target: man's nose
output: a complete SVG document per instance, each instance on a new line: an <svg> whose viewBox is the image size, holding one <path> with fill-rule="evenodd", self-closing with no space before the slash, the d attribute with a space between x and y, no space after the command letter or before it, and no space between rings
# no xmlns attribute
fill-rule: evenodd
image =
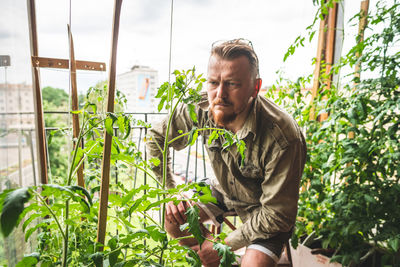
<svg viewBox="0 0 400 267"><path fill-rule="evenodd" d="M217 89L217 97L220 98L225 98L227 93L226 91L226 87L225 87L224 83L220 83Z"/></svg>

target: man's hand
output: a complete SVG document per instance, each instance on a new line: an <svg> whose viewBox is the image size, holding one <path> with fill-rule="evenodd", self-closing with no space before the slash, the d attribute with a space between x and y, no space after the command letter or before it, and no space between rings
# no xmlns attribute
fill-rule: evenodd
<svg viewBox="0 0 400 267"><path fill-rule="evenodd" d="M185 213L188 206L189 205L185 202L187 201L182 201L177 205L175 205L173 201L166 203L166 220L170 221L169 222L169 223L174 224L178 226L184 224L186 221L186 217Z"/></svg>
<svg viewBox="0 0 400 267"><path fill-rule="evenodd" d="M218 267L220 262L220 258L217 251L213 249L213 242L207 240L202 244L201 249L201 251L199 245L192 246L191 248L196 251L199 256L204 267Z"/></svg>

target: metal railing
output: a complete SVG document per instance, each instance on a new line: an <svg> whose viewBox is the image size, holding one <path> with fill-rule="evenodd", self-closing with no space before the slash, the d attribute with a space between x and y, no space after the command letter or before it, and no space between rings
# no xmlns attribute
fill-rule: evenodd
<svg viewBox="0 0 400 267"><path fill-rule="evenodd" d="M9 186L17 186L38 185L38 175L35 167L36 163L36 150L35 131L34 124L26 125L17 125L21 115L31 115L33 120L33 112L11 112L9 113L0 113L0 118L6 118L5 122L14 121L18 122L13 127L3 127L0 136L0 151L2 149L3 163L0 167L1 182L0 191L5 182L4 180L8 180ZM171 150L172 170L176 176L181 177L185 183L207 177L213 176L213 172L208 162L202 138L200 137L191 148L191 145L182 151ZM147 161L147 155L145 151L144 138L147 133L147 128L143 126L133 126L129 137L131 141L135 142ZM157 122L162 116L166 116L166 113L126 113L149 124ZM47 148L49 172L51 172L52 166L52 159L49 154L49 150L48 139L52 131L59 131L61 128L56 125L46 125L45 131L46 135L46 144ZM51 115L57 115L66 116L64 121L68 121L69 112L63 111L44 111L45 117ZM73 134L65 136L65 142L71 142ZM31 173L24 171L29 162L32 169ZM134 173L134 179L136 180L138 171L136 169ZM114 172L115 179L118 180L118 172ZM119 130L116 126L114 129L116 136ZM16 152L19 160L15 161ZM10 163L11 156L14 159ZM63 129L69 130L69 127ZM17 181L14 177L18 177ZM69 151L64 152L69 154Z"/></svg>

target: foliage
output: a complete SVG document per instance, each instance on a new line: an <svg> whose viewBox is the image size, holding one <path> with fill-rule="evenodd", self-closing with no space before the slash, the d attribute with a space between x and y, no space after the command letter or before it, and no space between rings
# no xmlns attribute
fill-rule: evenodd
<svg viewBox="0 0 400 267"><path fill-rule="evenodd" d="M67 171L68 167L68 146L64 130L67 126L66 121L66 116L62 114L53 114L45 113L44 119L46 128L57 128L61 130L53 130L47 131L48 137L48 150L50 166L49 173L54 180L54 182L58 181ZM42 89L43 107L44 111L64 111L68 110L68 94L64 90L47 86Z"/></svg>
<svg viewBox="0 0 400 267"><path fill-rule="evenodd" d="M175 188L167 189L164 182L159 182L149 170L151 165L160 163L155 159L145 160L137 144L129 138L133 127L150 127L145 123L121 112L105 113L100 112L106 87L99 88L93 87L89 91L82 109L73 112L80 115L81 123L81 131L76 141L78 143L85 139L84 146L78 146L71 152L71 164L60 175L59 184L48 184L8 190L0 194L0 228L4 236L8 236L14 227L21 224L27 242L33 237L32 233L37 232L38 244L35 252L24 257L16 266L34 266L39 263L43 266L182 266L188 265L201 266L200 260L195 251L179 245L178 240L168 239L164 226L163 216L166 203L172 201L202 202L215 201L208 186L203 183L195 183L180 185ZM110 184L109 207L107 236L105 245L96 243L99 202L100 161L103 156L104 136L105 132L112 135L111 164L121 172L135 167L152 180L138 187L117 181ZM188 105L192 119L196 120L193 104L200 99L199 95L204 79L195 75L193 69L188 71L175 71L176 81L171 84L164 84L159 90L158 95L164 103L159 105L169 107L172 115L178 103L184 102ZM225 146L237 145L242 154L245 147L233 134L220 129L196 129L186 133L182 133L178 138L190 135L190 140L196 140L199 131L209 130L214 131L212 139L222 135L227 139ZM184 225L201 244L205 239L200 230L198 207L194 206L188 210L188 224ZM227 246L213 241L221 257L221 266L229 266L236 258ZM83 164L85 165L85 188L75 185L77 169ZM184 197L186 191L194 191L191 198ZM166 138L165 156L169 144L174 141ZM57 136L51 133L54 142Z"/></svg>
<svg viewBox="0 0 400 267"><path fill-rule="evenodd" d="M68 101L69 97L68 95L63 89L55 88L49 86L42 88L42 94L43 102L52 103L56 108L60 108L65 107L68 105Z"/></svg>
<svg viewBox="0 0 400 267"><path fill-rule="evenodd" d="M108 85L107 81L100 81L94 86L89 88L86 93L84 97L80 94L80 98L91 103L96 105L96 110L100 113L105 113L107 102L108 89ZM114 111L118 113L124 111L125 109L126 103L127 101L125 96L122 92L117 89L116 92Z"/></svg>
<svg viewBox="0 0 400 267"><path fill-rule="evenodd" d="M279 83L286 83L286 86L275 86L269 91L268 96L277 98L277 102L285 106L306 131L306 138L308 145L308 156L302 182L296 233L292 240L294 247L306 235L315 235L324 248L335 248L335 253L332 259L346 265L354 266L368 263L368 266L400 265L400 213L398 208L400 204L400 137L399 120L400 112L399 67L400 55L397 48L400 40L400 5L395 1L391 4L379 0L376 5L376 12L368 16L370 33L366 39L353 47L332 70L330 74L325 76L325 68L321 72L321 84L318 97L311 103L306 103L305 98L306 94L301 89L310 81L310 77L303 77L294 82L281 79ZM343 74L349 81L341 88L334 87L327 89L325 81L331 75L353 67L359 62L361 78L353 72ZM314 120L309 116L313 109L317 115L330 114L327 120L320 122ZM358 18L358 13L353 19Z"/></svg>

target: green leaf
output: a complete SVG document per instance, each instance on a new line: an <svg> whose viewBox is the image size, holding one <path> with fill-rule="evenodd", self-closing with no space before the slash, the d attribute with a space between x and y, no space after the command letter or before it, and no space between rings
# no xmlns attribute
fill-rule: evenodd
<svg viewBox="0 0 400 267"><path fill-rule="evenodd" d="M118 128L121 133L124 133L125 132L124 117L125 116L118 116L117 121Z"/></svg>
<svg viewBox="0 0 400 267"><path fill-rule="evenodd" d="M30 217L26 219L23 224L23 231L25 231L26 227L35 219L42 216L42 214L38 213L33 213L35 214L32 214L29 216Z"/></svg>
<svg viewBox="0 0 400 267"><path fill-rule="evenodd" d="M131 129L130 119L126 116L124 116L124 120L125 134L123 138L124 139L125 139L130 135Z"/></svg>
<svg viewBox="0 0 400 267"><path fill-rule="evenodd" d="M161 162L160 159L154 157L149 160L151 164L152 164L156 167L160 165Z"/></svg>
<svg viewBox="0 0 400 267"><path fill-rule="evenodd" d="M134 203L129 209L129 214L131 214L138 208L142 201L142 199L137 199Z"/></svg>
<svg viewBox="0 0 400 267"><path fill-rule="evenodd" d="M219 132L216 130L214 130L209 137L208 141L208 145L211 145L212 141L216 140L219 136Z"/></svg>
<svg viewBox="0 0 400 267"><path fill-rule="evenodd" d="M158 105L158 107L157 107L159 112L163 109L164 105L165 102L167 98L166 96L162 96Z"/></svg>
<svg viewBox="0 0 400 267"><path fill-rule="evenodd" d="M189 207L186 212L188 226L188 230L195 238L197 240L200 247L201 249L201 246L205 240L205 239L202 234L201 227L200 229L199 214L199 209L197 205L196 205Z"/></svg>
<svg viewBox="0 0 400 267"><path fill-rule="evenodd" d="M47 227L49 222L49 220L46 220L41 223L37 224L33 227L28 229L25 233L25 242L27 242L30 236L31 236L33 232L42 227Z"/></svg>
<svg viewBox="0 0 400 267"><path fill-rule="evenodd" d="M238 151L241 157L241 163L242 167L244 165L245 155L246 146L244 141L243 140L239 140L236 144Z"/></svg>
<svg viewBox="0 0 400 267"><path fill-rule="evenodd" d="M159 226L154 225L150 225L145 228L149 233L150 237L155 241L159 242L165 240L167 237L166 232L158 227Z"/></svg>
<svg viewBox="0 0 400 267"><path fill-rule="evenodd" d="M395 238L391 238L388 243L391 248L392 248L394 252L398 252L400 247L400 238L399 238L393 237Z"/></svg>
<svg viewBox="0 0 400 267"><path fill-rule="evenodd" d="M49 196L54 194L58 196L63 196L67 198L65 199L69 199L71 198L76 202L80 203L86 212L90 211L91 204L88 203L83 195L77 193L71 190L81 190L84 188L77 186L62 186L54 184L44 184L46 185L42 185L43 189L42 194L44 196ZM85 196L90 196L89 192L83 190ZM91 202L91 198L87 199Z"/></svg>
<svg viewBox="0 0 400 267"><path fill-rule="evenodd" d="M109 254L109 260L110 266L115 266L116 262L117 264L118 257L121 252L121 250L117 250ZM116 237L114 237L110 239L107 244L109 244L108 245L112 251L116 249L117 247L117 241Z"/></svg>
<svg viewBox="0 0 400 267"><path fill-rule="evenodd" d="M189 104L187 105L189 112L189 114L193 122L196 123L198 122L197 115L195 111L195 106L193 104Z"/></svg>
<svg viewBox="0 0 400 267"><path fill-rule="evenodd" d="M96 267L102 267L103 263L103 257L104 257L103 253L99 252L97 252L95 253L90 255L89 258L90 259L93 261Z"/></svg>
<svg viewBox="0 0 400 267"><path fill-rule="evenodd" d="M16 267L29 267L36 266L40 259L40 254L37 252L35 252L28 255L24 255L24 258L20 261L17 263Z"/></svg>
<svg viewBox="0 0 400 267"><path fill-rule="evenodd" d="M1 231L6 238L11 232L16 225L20 215L23 212L25 203L28 202L31 197L30 193L28 188L24 187L25 188L20 188L10 192L8 192L2 204L2 208L1 212L0 223Z"/></svg>
<svg viewBox="0 0 400 267"><path fill-rule="evenodd" d="M90 204L91 207L93 203L92 200L90 193L84 188L80 186L76 185L71 185L73 186L67 186L66 188L70 189L71 191L79 193L81 196L82 194L86 197Z"/></svg>
<svg viewBox="0 0 400 267"><path fill-rule="evenodd" d="M229 267L233 265L233 262L234 264L236 260L236 256L230 249L230 247L221 243L214 243L213 247L218 253L218 254L221 258L220 265L218 266L225 267Z"/></svg>
<svg viewBox="0 0 400 267"><path fill-rule="evenodd" d="M186 256L186 261L191 265L189 266L196 267L201 267L202 265L200 258L196 252L191 249L188 248L188 252Z"/></svg>
<svg viewBox="0 0 400 267"><path fill-rule="evenodd" d="M372 203L376 203L376 201L372 196L368 195L365 194L364 197L367 202Z"/></svg>
<svg viewBox="0 0 400 267"><path fill-rule="evenodd" d="M87 101L86 106L87 107L91 107L94 114L98 113L97 112L97 105L93 103L88 103Z"/></svg>
<svg viewBox="0 0 400 267"><path fill-rule="evenodd" d="M109 112L108 114L107 112L107 117L104 122L107 133L112 136L114 135L113 126L113 125L118 119L118 117L114 114Z"/></svg>
<svg viewBox="0 0 400 267"><path fill-rule="evenodd" d="M225 148L228 147L230 147L234 142L233 136L231 132L227 131L224 132L225 141L222 146Z"/></svg>
<svg viewBox="0 0 400 267"><path fill-rule="evenodd" d="M106 130L109 135L113 136L113 124L114 122L112 118L108 117L105 120L105 126Z"/></svg>
<svg viewBox="0 0 400 267"><path fill-rule="evenodd" d="M189 134L188 141L187 145L193 145L197 139L198 135L197 127L193 127L190 132Z"/></svg>
<svg viewBox="0 0 400 267"><path fill-rule="evenodd" d="M198 198L202 203L206 203L211 202L216 204L217 203L216 198L212 196L212 192L209 185L201 183L197 183L199 184L195 184L196 191L197 191L199 195Z"/></svg>

